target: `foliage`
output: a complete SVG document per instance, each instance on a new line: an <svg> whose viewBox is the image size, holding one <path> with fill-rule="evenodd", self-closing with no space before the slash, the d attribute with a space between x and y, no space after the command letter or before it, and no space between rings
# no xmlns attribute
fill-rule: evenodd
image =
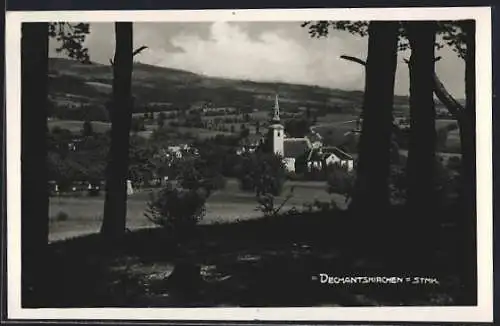
<svg viewBox="0 0 500 326"><path fill-rule="evenodd" d="M275 200L275 196L271 193L261 193L257 194L257 200L258 204L257 209L263 213L265 217L276 217L285 205L293 196L294 191L294 187L291 187L289 194L285 198L278 206Z"/></svg>
<svg viewBox="0 0 500 326"><path fill-rule="evenodd" d="M171 170L175 178L183 188L194 190L202 189L209 194L216 190L224 188L226 184L225 179L214 166L208 165L206 160L195 157L190 157L175 161L172 170Z"/></svg>
<svg viewBox="0 0 500 326"><path fill-rule="evenodd" d="M157 123L158 127L162 128L164 126L166 118L166 115L163 111L159 113L157 117Z"/></svg>
<svg viewBox="0 0 500 326"><path fill-rule="evenodd" d="M303 204L303 208L306 212L310 213L314 211L315 210L322 212L328 212L334 210L338 210L338 205L333 198L330 202L318 201L320 200L316 199L311 203L307 203Z"/></svg>
<svg viewBox="0 0 500 326"><path fill-rule="evenodd" d="M457 198L461 188L460 180L461 166L460 158L456 157L451 157L446 164L442 158L438 157L436 158L434 170L435 176L434 184L436 196L438 196L437 202L444 204L451 203ZM403 161L398 164L391 164L390 183L390 190L391 202L394 204L402 204L406 202L407 198L407 186L406 167Z"/></svg>
<svg viewBox="0 0 500 326"><path fill-rule="evenodd" d="M68 190L73 182L85 180L91 182L98 182L103 180L107 151L109 144L109 139L106 135L95 133L81 140L77 150L69 150L68 145L74 141L74 135L68 130L56 127L48 134L49 142L49 148L47 158L49 173L49 179L57 182L62 191Z"/></svg>
<svg viewBox="0 0 500 326"><path fill-rule="evenodd" d="M132 118L131 125L131 130L134 132L146 131L145 125L144 118L136 117L138 118Z"/></svg>
<svg viewBox="0 0 500 326"><path fill-rule="evenodd" d="M437 130L436 141L436 148L437 152L446 151L447 147L447 144L448 136L450 132L458 129L458 125L456 123L452 123L442 127Z"/></svg>
<svg viewBox="0 0 500 326"><path fill-rule="evenodd" d="M354 171L350 171L345 167L337 163L327 165L326 171L327 175L327 182L328 186L327 191L330 193L336 193L341 194L345 196L347 201L350 198L354 189L354 184L356 175Z"/></svg>
<svg viewBox="0 0 500 326"><path fill-rule="evenodd" d="M86 104L82 103L78 104L56 103L53 101L49 101L49 107L48 116L64 120L76 120L81 121L81 120L109 122L109 112L103 105L93 104L94 103ZM65 92L73 87L68 86L67 82L65 86L53 85L56 83L51 83L51 87ZM76 92L80 93L84 92L81 85L75 85ZM68 93L75 93L72 91L68 91ZM60 79L53 79L54 81Z"/></svg>
<svg viewBox="0 0 500 326"><path fill-rule="evenodd" d="M90 57L89 59L88 49L84 47L84 42L86 37L90 32L90 25L87 23L54 22L49 24L49 29L48 33L49 37L55 38L61 45L55 50L58 52L64 52L69 57L85 63L90 63Z"/></svg>
<svg viewBox="0 0 500 326"><path fill-rule="evenodd" d="M69 215L65 212L63 211L59 211L56 216L56 220L59 221L67 221L69 219Z"/></svg>
<svg viewBox="0 0 500 326"><path fill-rule="evenodd" d="M93 133L93 129L92 124L89 120L85 120L83 124L82 133L84 137L88 137L92 135Z"/></svg>
<svg viewBox="0 0 500 326"><path fill-rule="evenodd" d="M330 29L346 31L346 32L363 37L368 35L368 21L306 21L300 26L308 28L309 35L314 38L326 37L329 33ZM437 41L435 45L436 49L440 49L446 45L450 47L460 58L464 59L466 50L463 21L437 21L437 33L442 36L442 41ZM399 32L399 38L398 51L404 51L409 49L409 45L407 33L404 26L404 22L402 22Z"/></svg>
<svg viewBox="0 0 500 326"><path fill-rule="evenodd" d="M241 189L247 191L255 192L257 196L264 194L271 194L275 196L280 195L286 178L286 172L284 163L281 157L272 153L257 151L256 152L243 155L242 161L236 169L237 177L239 180Z"/></svg>
<svg viewBox="0 0 500 326"><path fill-rule="evenodd" d="M284 126L285 128L285 132L291 137L303 137L308 134L310 129L311 123L309 120L301 118L302 119L293 119L286 121Z"/></svg>
<svg viewBox="0 0 500 326"><path fill-rule="evenodd" d="M206 194L200 189L185 189L173 186L172 184L168 184L167 186L157 193L153 192L147 205L147 209L145 215L150 221L171 231L184 230L190 229L200 221L204 217L205 211Z"/></svg>
<svg viewBox="0 0 500 326"><path fill-rule="evenodd" d="M147 143L147 141L141 137L137 136L130 136L129 159L129 176L130 180L134 183L139 183L146 182L152 179L158 167L158 163L155 159L155 149Z"/></svg>
<svg viewBox="0 0 500 326"><path fill-rule="evenodd" d="M250 130L243 124L241 124L240 129L240 134L239 132L240 138L245 138L249 136L250 132Z"/></svg>

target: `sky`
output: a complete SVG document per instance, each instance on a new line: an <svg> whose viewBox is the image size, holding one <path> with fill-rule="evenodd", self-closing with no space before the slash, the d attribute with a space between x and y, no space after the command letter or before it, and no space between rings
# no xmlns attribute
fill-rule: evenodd
<svg viewBox="0 0 500 326"><path fill-rule="evenodd" d="M325 38L310 38L306 28L301 28L301 22L166 22L134 23L134 47L145 45L149 48L136 56L135 61L160 66L185 70L209 76L260 81L275 81L311 85L348 90L364 90L364 69L361 65L340 59L340 55L348 55L366 59L367 51L367 38L352 35L343 31L333 31ZM436 54L443 58L436 63L436 72L452 95L460 98L464 98L464 62L453 53L450 48L445 47ZM114 23L90 23L90 33L85 41L92 61L107 65L114 52ZM399 95L407 95L409 90L408 67L402 60L409 58L410 52L399 53L395 87L395 93ZM55 57L60 56L55 50L58 44L53 39L50 46L50 56Z"/></svg>

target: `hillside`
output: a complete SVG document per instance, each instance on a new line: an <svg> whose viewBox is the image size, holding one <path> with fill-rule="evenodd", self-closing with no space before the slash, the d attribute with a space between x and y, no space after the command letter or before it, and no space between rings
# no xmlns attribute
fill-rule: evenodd
<svg viewBox="0 0 500 326"><path fill-rule="evenodd" d="M152 107L156 111L171 108L186 108L196 103L205 102L211 103L217 107L236 107L246 111L255 110L268 110L273 103L275 92L279 93L283 110L292 112L301 107L308 107L314 110L330 109L334 112L354 113L361 107L363 92L324 88L316 86L248 81L209 77L185 71L142 64L135 64L133 75L133 93L136 98L135 112L143 112L146 106ZM112 82L112 70L110 65L94 64L87 65L68 59L53 58L49 59L50 95L52 102L57 109L77 109L83 107L97 107L104 108L105 103L109 101ZM395 110L406 112L408 105L408 98L404 96L395 96Z"/></svg>

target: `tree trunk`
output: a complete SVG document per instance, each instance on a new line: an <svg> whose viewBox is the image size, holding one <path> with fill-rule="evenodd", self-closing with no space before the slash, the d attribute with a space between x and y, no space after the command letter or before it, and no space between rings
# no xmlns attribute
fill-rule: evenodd
<svg viewBox="0 0 500 326"><path fill-rule="evenodd" d="M476 136L475 131L476 121L475 117L476 111L476 93L475 68L476 62L475 54L476 50L475 45L475 20L462 22L463 31L465 34L466 45L465 68L466 104L462 120L460 124L460 136L462 149L463 187L463 196L464 212L462 224L460 229L462 230L461 237L463 240L463 251L464 285L463 296L469 300L472 296L476 301L477 289L476 283L477 273L477 264L476 245L477 233L476 192L476 163L475 159L476 149Z"/></svg>
<svg viewBox="0 0 500 326"><path fill-rule="evenodd" d="M194 262L187 249L187 247L192 239L199 237L200 235L197 231L196 227L190 227L186 228L180 227L174 231L173 238L173 248L174 268L172 272L166 280L169 289L179 302L188 304L192 304L198 297L203 283L203 279L201 275L201 266Z"/></svg>
<svg viewBox="0 0 500 326"><path fill-rule="evenodd" d="M48 244L48 220L49 210L48 187L47 146L47 118L48 96L48 23L22 23L21 53L21 150L21 185L22 189L21 208L21 225L23 293L28 289L30 282L26 276L41 273L40 269L43 265L45 249Z"/></svg>
<svg viewBox="0 0 500 326"><path fill-rule="evenodd" d="M436 139L434 90L435 52L436 26L434 22L422 22L416 21L405 24L412 51L409 64L410 72L410 124L409 147L407 166L408 194L408 207L410 212L421 218L426 217L435 207L435 171L436 157L435 153Z"/></svg>
<svg viewBox="0 0 500 326"><path fill-rule="evenodd" d="M108 240L116 239L122 236L125 232L126 222L127 200L126 183L128 173L129 151L129 135L130 131L133 106L131 92L131 84L133 64L133 25L129 22L122 22L120 23L115 23L116 43L116 47L113 68L113 95L111 106L111 141L108 164L106 174L106 193L104 211L104 217L101 232Z"/></svg>
<svg viewBox="0 0 500 326"><path fill-rule="evenodd" d="M352 206L357 214L369 213L373 217L383 215L389 205L389 188L388 183L390 168L390 156L392 125L392 116L395 74L397 62L398 22L372 21L369 26L369 35L368 54L366 66L366 77L363 110L363 123L359 146L359 156L355 189Z"/></svg>

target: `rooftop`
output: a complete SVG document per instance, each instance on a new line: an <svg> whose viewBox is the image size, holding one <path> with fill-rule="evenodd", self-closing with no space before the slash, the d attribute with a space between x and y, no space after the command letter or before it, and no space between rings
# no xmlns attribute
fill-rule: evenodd
<svg viewBox="0 0 500 326"><path fill-rule="evenodd" d="M325 154L332 154L338 157L339 159L344 160L352 160L353 158L351 155L343 151L337 147L324 147L321 151Z"/></svg>
<svg viewBox="0 0 500 326"><path fill-rule="evenodd" d="M311 149L311 145L310 141L306 138L285 138L284 141L284 157L289 158L296 158L302 155Z"/></svg>

